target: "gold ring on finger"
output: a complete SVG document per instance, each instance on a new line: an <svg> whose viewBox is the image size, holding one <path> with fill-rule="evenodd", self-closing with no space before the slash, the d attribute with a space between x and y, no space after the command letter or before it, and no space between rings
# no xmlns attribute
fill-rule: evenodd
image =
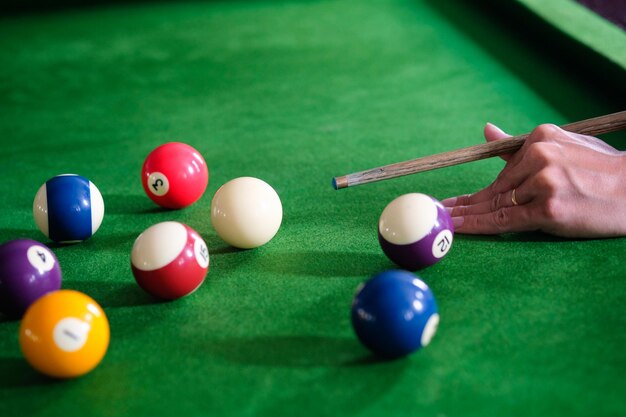
<svg viewBox="0 0 626 417"><path fill-rule="evenodd" d="M516 206L518 205L518 203L516 199L516 189L513 189L512 191L511 200L513 205Z"/></svg>

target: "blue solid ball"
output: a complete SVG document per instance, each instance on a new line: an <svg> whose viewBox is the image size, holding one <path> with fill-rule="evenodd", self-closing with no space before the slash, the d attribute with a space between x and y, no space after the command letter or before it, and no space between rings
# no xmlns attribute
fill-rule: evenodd
<svg viewBox="0 0 626 417"><path fill-rule="evenodd" d="M391 270L376 275L358 289L352 304L352 324L355 332L362 344L378 356L389 358L395 358L407 355L429 344L436 331L439 321L438 309L433 293L424 282L411 272L400 270Z"/></svg>

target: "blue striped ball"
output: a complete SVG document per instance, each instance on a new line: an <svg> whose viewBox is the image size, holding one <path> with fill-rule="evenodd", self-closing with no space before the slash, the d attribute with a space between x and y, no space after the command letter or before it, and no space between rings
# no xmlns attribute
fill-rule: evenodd
<svg viewBox="0 0 626 417"><path fill-rule="evenodd" d="M89 238L97 231L101 224L104 214L104 204L102 196L97 187L90 181L82 176L71 174L54 176L41 186L36 195L33 205L33 212L36 223L42 233L55 242L64 243L80 242Z"/></svg>

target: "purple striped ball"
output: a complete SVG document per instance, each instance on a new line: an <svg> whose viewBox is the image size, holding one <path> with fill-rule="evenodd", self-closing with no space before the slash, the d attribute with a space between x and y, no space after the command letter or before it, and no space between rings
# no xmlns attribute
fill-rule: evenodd
<svg viewBox="0 0 626 417"><path fill-rule="evenodd" d="M378 229L379 242L383 251L391 261L404 269L414 271L428 267L440 261L449 251L453 241L454 230L452 220L449 214L438 200L428 195L417 193L411 193L400 196L388 204L381 214Z"/></svg>

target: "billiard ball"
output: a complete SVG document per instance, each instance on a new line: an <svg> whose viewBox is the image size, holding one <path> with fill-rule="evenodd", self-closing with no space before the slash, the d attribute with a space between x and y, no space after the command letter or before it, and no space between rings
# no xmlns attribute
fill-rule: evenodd
<svg viewBox="0 0 626 417"><path fill-rule="evenodd" d="M376 355L385 358L395 358L405 356L428 345L436 332L439 321L438 309L433 293L425 283L409 271L397 270L391 270L376 275L359 288L353 300L351 312L351 319L354 331L361 343Z"/></svg>
<svg viewBox="0 0 626 417"><path fill-rule="evenodd" d="M33 214L37 225L43 234L55 242L66 243L78 242L87 239L96 233L102 222L104 214L104 202L101 194L97 187L89 180L79 175L67 174L53 177L41 186L36 194L33 205Z"/></svg>
<svg viewBox="0 0 626 417"><path fill-rule="evenodd" d="M57 378L72 378L86 374L96 367L104 357L108 348L110 335L109 324L105 314L96 301L81 292L70 290L59 290L47 294L35 301L26 311L19 329L19 341L21 349L27 361L33 368L46 375Z"/></svg>
<svg viewBox="0 0 626 417"><path fill-rule="evenodd" d="M453 241L454 228L451 217L440 202L428 195L417 193L411 193L400 196L389 203L382 212L378 226L378 235L380 246L389 259L402 268L413 271L427 267L440 261L449 251Z"/></svg>
<svg viewBox="0 0 626 417"><path fill-rule="evenodd" d="M280 198L274 189L267 183L259 179L251 177L240 177L227 182L219 188L212 199L211 208L211 222L218 235L226 242L235 247L245 249L256 248L270 241L278 231L281 225L283 212Z"/></svg>
<svg viewBox="0 0 626 417"><path fill-rule="evenodd" d="M59 290L61 285L61 270L57 259L51 250L41 243L27 239L19 239L6 242L0 246L0 311L10 317L21 317L29 306L37 299L49 292Z"/></svg>
<svg viewBox="0 0 626 417"><path fill-rule="evenodd" d="M171 209L178 209L186 207L197 201L204 193L208 183L209 177L208 169L204 159L198 151L187 144L176 142L171 142L162 145L153 150L147 157L143 165L141 178L143 187L148 197L160 206Z"/></svg>
<svg viewBox="0 0 626 417"><path fill-rule="evenodd" d="M156 297L169 300L177 299L192 293L203 283L209 268L209 253L205 243L198 233L188 226L179 222L169 221L156 224L145 230L136 240L132 248L131 257L131 265L132 271L138 285L150 294Z"/></svg>

